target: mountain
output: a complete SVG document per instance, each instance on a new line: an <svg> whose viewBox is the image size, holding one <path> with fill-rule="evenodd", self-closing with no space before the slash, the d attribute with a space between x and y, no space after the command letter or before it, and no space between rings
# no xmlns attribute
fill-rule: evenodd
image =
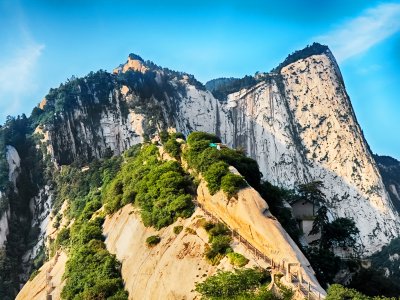
<svg viewBox="0 0 400 300"><path fill-rule="evenodd" d="M316 43L288 56L286 60L272 71L242 78L222 78L213 80L203 85L192 75L163 68L134 54L110 73L102 70L93 72L82 78L73 77L57 88L51 89L39 105L34 108L30 117L10 118L0 130L0 199L0 246L7 246L0 254L0 269L13 271L0 275L0 297L7 299L1 291L6 290L7 295L16 294L16 283L26 281L31 270L40 266L56 243L60 224L79 217L91 192L87 187L73 193L77 200L72 209L77 215L63 213L62 205L71 201L67 183L81 177L91 165L101 159L125 156L136 144L159 140L165 131L182 133L186 136L194 130L217 134L228 147L238 149L257 161L264 180L281 188L292 189L301 184L317 181L323 182L322 191L325 195L330 221L342 217L353 219L359 231L358 243L362 245L362 255L366 256L378 250L399 235L398 195L400 181L396 179L399 163L392 159L372 155L355 115L338 66L328 47ZM319 284L313 276L307 260L286 233L278 229L284 237L274 251L274 241L263 240L264 230L256 231L263 243L255 239L250 243L257 248L269 244L273 254L280 247L298 260L309 280L320 290ZM105 240L105 245L85 250L96 251L105 247L121 260L129 259L123 240L110 245ZM135 232L142 237L147 231L125 210L125 221L136 226ZM239 213L233 209L224 220L227 224L244 224L255 217L236 223L229 218ZM65 253L61 253L58 260L48 265L58 265L57 270L65 268ZM123 225L120 229L108 228L106 233L128 236ZM251 170L252 176L246 179L251 185L259 183L259 173ZM116 223L115 217L107 216L105 224ZM106 183L95 174L89 181ZM198 190L197 198L202 199L207 192ZM250 241L254 232L241 233ZM122 274L131 274L129 270L122 263ZM107 172L115 175L113 167L106 166ZM61 176L71 169L75 170L65 178ZM99 224L95 222L93 229L99 231ZM211 204L217 198L207 196ZM167 240L175 236L164 233ZM257 214L263 221L266 216ZM99 190L103 186L92 185ZM50 215L53 208L57 213Z"/></svg>
<svg viewBox="0 0 400 300"><path fill-rule="evenodd" d="M131 146L155 135L158 131L171 128L186 135L192 131L203 131L215 133L230 147L244 149L249 156L257 160L265 180L282 187L291 188L297 184L317 180L323 181L330 211L333 216L353 217L360 231L360 238L365 247L365 253L372 253L398 235L398 214L382 180L382 176L365 140L348 97L340 70L332 54L326 46L315 44L289 56L280 66L269 73L260 73L240 79L220 79L207 84L211 89L211 93L191 75L162 68L135 55L130 55L127 62L114 70L112 74L102 71L90 74L84 78L71 80L57 89L52 89L46 97L46 104L43 109L35 108L34 117L40 125L36 131L46 133L49 150L58 164L68 164L77 160L84 162L104 155L109 151L117 155Z"/></svg>

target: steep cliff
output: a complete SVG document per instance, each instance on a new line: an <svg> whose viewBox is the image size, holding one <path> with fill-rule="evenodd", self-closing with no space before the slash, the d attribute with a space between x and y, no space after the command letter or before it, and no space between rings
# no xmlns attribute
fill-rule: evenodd
<svg viewBox="0 0 400 300"><path fill-rule="evenodd" d="M290 237L280 224L271 214L265 201L253 188L249 187L240 190L235 198L229 198L221 191L214 195L210 195L206 184L203 180L198 187L198 195L197 199L206 210L210 211L236 231L242 236L259 251L275 262L285 265L290 265L302 274L303 279L310 283L312 290L325 295L325 291L321 287L309 262L295 243ZM233 172L238 173L235 169Z"/></svg>
<svg viewBox="0 0 400 300"><path fill-rule="evenodd" d="M324 182L327 205L334 216L347 216L355 219L366 253L371 253L397 235L399 219L355 116L337 63L327 47L319 45L313 45L288 57L286 61L270 73L260 73L240 79L226 79L207 84L212 91L208 91L190 75L162 68L135 55L130 55L127 62L114 70L114 75L103 72L93 73L82 79L74 79L57 89L52 90L46 98L46 106L36 111L38 122L48 136L49 145L56 161L62 165L76 160L82 163L93 158L119 153L144 139L150 138L160 130L173 128L186 134L194 130L217 133L228 146L244 148L249 155L257 160L265 179L276 185L291 188L297 184L319 179Z"/></svg>
<svg viewBox="0 0 400 300"><path fill-rule="evenodd" d="M0 191L1 195L0 206L0 234L1 238L0 265L0 299L14 299L21 286L26 281L33 264L41 264L44 254L40 258L36 255L35 260L29 259L23 259L24 254L36 244L40 230L39 225L32 222L35 212L41 209L39 205L36 209L30 208L30 201L38 195L39 191L44 185L44 173L43 166L44 162L35 139L32 135L32 130L30 122L24 114L16 118L8 117L5 125L0 128L0 145L1 149L0 168ZM34 253L39 254L37 247ZM6 180L4 175L7 171Z"/></svg>
<svg viewBox="0 0 400 300"><path fill-rule="evenodd" d="M4 247L5 243L7 240L7 235L9 234L9 230L10 208L7 197L7 196L4 192L4 196L0 190L0 249ZM7 144L6 149L6 158L8 165L8 179L12 184L14 191L18 191L16 185L18 176L20 171L20 158L17 150L13 147Z"/></svg>
<svg viewBox="0 0 400 300"><path fill-rule="evenodd" d="M374 155L374 158L377 163L385 185L396 208L400 211L400 162L393 158L388 156L384 156Z"/></svg>

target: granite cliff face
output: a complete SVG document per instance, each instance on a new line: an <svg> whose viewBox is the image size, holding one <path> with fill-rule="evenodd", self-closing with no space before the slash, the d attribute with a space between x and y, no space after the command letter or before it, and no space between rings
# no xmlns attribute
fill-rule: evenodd
<svg viewBox="0 0 400 300"><path fill-rule="evenodd" d="M384 156L374 155L374 158L377 163L385 185L394 204L397 210L400 210L400 162L397 160L388 156Z"/></svg>
<svg viewBox="0 0 400 300"><path fill-rule="evenodd" d="M73 91L61 109L54 108L58 98L66 97L62 89L55 89L46 98L46 105L40 110L40 114L55 114L50 121L43 122L39 129L43 133L50 152L59 165L78 160L83 162L96 157L120 153L131 146L155 135L158 131L171 128L186 134L194 130L211 132L219 135L228 146L244 148L249 155L257 160L265 179L276 185L290 188L296 184L316 180L323 181L331 215L353 217L360 231L360 235L366 253L371 253L398 235L399 218L374 160L355 117L338 65L328 48L320 45L309 47L292 55L276 69L269 73L260 73L242 80L228 79L208 84L210 92L190 75L161 68L134 55L130 55L126 64L119 66L111 75L105 72L92 74L84 79L70 81Z"/></svg>
<svg viewBox="0 0 400 300"><path fill-rule="evenodd" d="M17 191L16 183L20 170L20 163L21 163L19 155L17 151L13 146L7 145L6 148L6 158L8 166L9 173L8 178L11 183L12 183L14 191ZM7 203L0 211L0 250L4 247L5 243L7 240L7 236L9 233L9 229L10 207L7 201L3 201L2 197L8 197L0 191L0 204Z"/></svg>

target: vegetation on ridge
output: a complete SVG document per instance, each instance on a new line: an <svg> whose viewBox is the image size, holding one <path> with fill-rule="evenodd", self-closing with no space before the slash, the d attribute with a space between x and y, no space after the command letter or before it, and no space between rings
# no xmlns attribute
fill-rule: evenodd
<svg viewBox="0 0 400 300"><path fill-rule="evenodd" d="M245 178L250 183L258 184L261 177L257 163L252 159L245 156L243 152L224 147L220 150L210 146L211 143L221 143L220 139L216 136L211 134L200 132L193 132L188 136L187 141L188 146L183 155L191 168L202 174L207 184L209 191L212 195L222 189L229 197L234 196L241 188L246 186ZM229 165L234 166L244 177L234 174L229 171Z"/></svg>
<svg viewBox="0 0 400 300"><path fill-rule="evenodd" d="M275 68L271 71L275 73L280 73L280 72L284 67L301 59L304 59L310 56L315 55L321 54L329 50L328 46L319 44L315 42L311 45L309 45L303 49L299 50L296 51L291 54L281 63Z"/></svg>
<svg viewBox="0 0 400 300"><path fill-rule="evenodd" d="M328 293L325 299L328 300L344 300L342 299L355 300L394 300L397 298L390 298L379 296L373 296L373 297L365 295L354 289L344 287L341 285L337 284L333 284L328 288ZM363 283L366 284L370 284L367 282Z"/></svg>
<svg viewBox="0 0 400 300"><path fill-rule="evenodd" d="M111 255L107 250L103 241L102 230L103 218L97 218L86 223L72 225L71 246L69 253L69 257L63 278L67 280L61 294L62 299L68 300L77 299L106 299L121 300L128 299L128 294L124 289L123 281L120 274L121 265L116 258L115 255Z"/></svg>
<svg viewBox="0 0 400 300"><path fill-rule="evenodd" d="M267 299L274 300L282 299L287 300L291 299L291 293L285 295L286 297L279 298L272 293L267 287L271 279L270 274L263 270L255 268L253 269L238 269L232 272L228 271L221 271L216 274L208 278L203 282L196 284L196 289L203 297L203 299L218 300L229 300L227 299L242 300L246 299L253 300Z"/></svg>
<svg viewBox="0 0 400 300"><path fill-rule="evenodd" d="M167 226L171 224L180 217L187 218L194 212L194 205L192 201L191 190L192 183L189 175L185 173L178 162L174 161L163 161L158 159L158 148L154 145L143 145L141 149L136 149L135 155L131 157L127 156L121 170L107 187L103 191L103 200L107 213L113 213L124 205L130 203L135 203L140 209L143 222L146 226L153 226L158 229Z"/></svg>

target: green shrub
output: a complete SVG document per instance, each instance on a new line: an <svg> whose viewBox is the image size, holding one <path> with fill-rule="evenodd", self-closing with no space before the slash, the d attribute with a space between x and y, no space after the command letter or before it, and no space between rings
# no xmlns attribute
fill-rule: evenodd
<svg viewBox="0 0 400 300"><path fill-rule="evenodd" d="M183 133L179 132L177 132L172 134L171 133L171 138L176 139L180 139L184 140L186 139Z"/></svg>
<svg viewBox="0 0 400 300"><path fill-rule="evenodd" d="M218 236L211 237L211 249L216 252L221 254L225 254L229 252L230 246L231 241L232 241L230 236L224 235L216 235Z"/></svg>
<svg viewBox="0 0 400 300"><path fill-rule="evenodd" d="M194 228L186 227L185 229L185 233L186 232L190 234L195 235L196 234L196 230L192 229Z"/></svg>
<svg viewBox="0 0 400 300"><path fill-rule="evenodd" d="M164 130L160 132L159 135L161 143L163 143L163 144L167 142L169 140L170 136L168 132L169 131Z"/></svg>
<svg viewBox="0 0 400 300"><path fill-rule="evenodd" d="M199 170L200 165L200 156L203 151L210 148L209 143L210 145L209 141L197 141L190 144L190 145L184 156L189 164L191 168L193 168Z"/></svg>
<svg viewBox="0 0 400 300"><path fill-rule="evenodd" d="M221 259L228 253L232 252L230 245L232 240L229 234L230 234L228 228L224 224L220 223L215 224L208 222L203 226L207 231L209 235L209 242L211 245L206 248L204 254L207 260L213 265L218 264Z"/></svg>
<svg viewBox="0 0 400 300"><path fill-rule="evenodd" d="M141 149L141 144L136 144L138 145L135 145L130 148L123 153L124 157L127 158L132 157L136 157L140 151Z"/></svg>
<svg viewBox="0 0 400 300"><path fill-rule="evenodd" d="M258 188L260 184L261 176L257 162L250 158L246 157L243 151L226 148L219 150L210 146L210 142L220 142L220 139L214 135L201 132L193 132L188 137L188 147L185 151L183 156L186 160L191 168L202 174L206 182L211 195L213 195L222 188L222 178L227 175L224 181L224 192L230 197L236 194L240 188L244 187L246 184L242 177L234 174L230 174L228 167L230 165L234 166L246 179L248 183Z"/></svg>
<svg viewBox="0 0 400 300"><path fill-rule="evenodd" d="M145 226L153 226L158 229L170 225L180 217L187 218L193 213L194 207L190 193L192 183L179 164L175 161L162 161L158 160L158 150L156 146L152 145L146 145L137 153L136 157L129 157L116 177L105 189L103 193L103 200L107 212L110 213L114 212L127 203L135 202L140 207L142 220Z"/></svg>
<svg viewBox="0 0 400 300"><path fill-rule="evenodd" d="M208 221L204 223L203 227L207 232L213 228L214 228L215 224L215 223Z"/></svg>
<svg viewBox="0 0 400 300"><path fill-rule="evenodd" d="M221 180L221 189L226 193L229 198L237 194L238 191L246 185L245 180L244 182L243 177L232 173L227 173Z"/></svg>
<svg viewBox="0 0 400 300"><path fill-rule="evenodd" d="M328 293L325 299L328 300L335 300L350 299L365 300L380 299L384 300L389 298L379 297L373 298L362 294L359 292L353 289L346 288L338 284L331 284L327 292L329 292Z"/></svg>
<svg viewBox="0 0 400 300"><path fill-rule="evenodd" d="M177 142L176 139L169 139L164 145L164 150L173 157L177 159L179 159L180 154L181 152L180 143Z"/></svg>
<svg viewBox="0 0 400 300"><path fill-rule="evenodd" d="M151 236L146 239L146 242L147 246L152 247L153 247L158 244L161 240L161 238L157 235L153 236Z"/></svg>
<svg viewBox="0 0 400 300"><path fill-rule="evenodd" d="M229 259L231 264L237 267L242 267L246 265L249 261L248 259L241 254L234 252L230 252L232 253L228 253L227 255Z"/></svg>
<svg viewBox="0 0 400 300"><path fill-rule="evenodd" d="M205 226L210 229L206 229L211 237L217 236L220 235L227 235L229 234L229 230L227 226L222 223L210 223L214 226L209 225Z"/></svg>
<svg viewBox="0 0 400 300"><path fill-rule="evenodd" d="M90 220L90 219L94 212L95 212L101 208L102 206L101 200L100 200L99 196L93 196L93 198L87 202L80 216L80 219L83 220Z"/></svg>
<svg viewBox="0 0 400 300"><path fill-rule="evenodd" d="M198 157L198 170L201 172L205 172L209 169L211 165L220 161L221 161L221 155L220 151L215 148L214 148L209 147L202 151L202 152Z"/></svg>
<svg viewBox="0 0 400 300"><path fill-rule="evenodd" d="M213 266L214 266L218 265L223 258L224 258L225 254L222 254L215 251L210 248L206 248L205 251L205 256L209 264L210 264Z"/></svg>
<svg viewBox="0 0 400 300"><path fill-rule="evenodd" d="M71 248L63 277L67 281L61 293L61 298L66 300L79 299L109 299L117 294L120 299L128 300L128 293L124 291L124 287L120 272L121 266L116 257L108 252L104 243L98 233L101 232L101 227L104 219L100 218L96 219L85 224L81 224L75 223L71 231L73 244Z"/></svg>
<svg viewBox="0 0 400 300"><path fill-rule="evenodd" d="M228 164L236 168L242 176L244 176L246 180L249 184L255 188L259 186L261 179L262 174L260 173L258 163L253 159L245 156L244 152L237 150L227 148L223 148L220 152L222 160Z"/></svg>
<svg viewBox="0 0 400 300"><path fill-rule="evenodd" d="M177 226L176 225L173 229L173 232L177 235L183 230L183 226L181 225Z"/></svg>
<svg viewBox="0 0 400 300"><path fill-rule="evenodd" d="M206 279L204 282L196 284L196 291L200 293L205 299L279 299L273 295L272 292L268 292L265 288L270 280L269 274L260 269L243 269L241 270L235 270L234 272L222 271Z"/></svg>
<svg viewBox="0 0 400 300"><path fill-rule="evenodd" d="M63 246L65 247L69 245L70 239L70 230L71 229L63 227L59 232L56 239L56 246L58 249L58 246Z"/></svg>
<svg viewBox="0 0 400 300"><path fill-rule="evenodd" d="M219 137L213 134L206 133L204 132L193 132L189 134L187 138L187 142L190 146L191 145L195 142L200 141L207 141L210 143L220 143L221 141Z"/></svg>
<svg viewBox="0 0 400 300"><path fill-rule="evenodd" d="M209 190L211 195L213 195L220 190L222 178L229 172L228 165L224 162L220 161L211 165L204 173L204 177L207 182L207 186Z"/></svg>
<svg viewBox="0 0 400 300"><path fill-rule="evenodd" d="M96 225L91 222L88 223L86 223L81 226L79 231L75 236L74 234L73 239L72 241L74 245L84 245L86 244L92 240L103 240L104 238L102 234L102 228Z"/></svg>
<svg viewBox="0 0 400 300"><path fill-rule="evenodd" d="M63 216L59 213L58 212L56 216L55 217L55 219L53 224L53 228L57 229L59 228L62 217Z"/></svg>

